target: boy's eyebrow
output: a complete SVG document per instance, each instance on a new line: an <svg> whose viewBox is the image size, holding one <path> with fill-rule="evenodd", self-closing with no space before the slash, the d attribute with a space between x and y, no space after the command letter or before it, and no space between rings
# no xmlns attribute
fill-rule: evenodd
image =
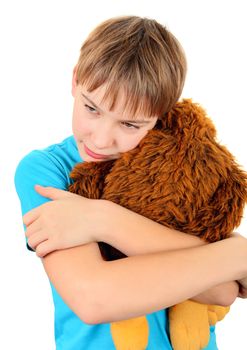
<svg viewBox="0 0 247 350"><path fill-rule="evenodd" d="M127 120L121 120L121 122L131 123L140 124L146 124L150 123L150 121L144 120L138 120L131 119ZM81 93L84 98L90 103L92 104L94 108L98 110L102 113L103 112L90 98L85 95L86 94Z"/></svg>
<svg viewBox="0 0 247 350"><path fill-rule="evenodd" d="M100 112L104 112L100 109L101 108L97 106L92 100L88 98L85 94L81 93L84 98L94 106L92 107L94 107L100 111Z"/></svg>

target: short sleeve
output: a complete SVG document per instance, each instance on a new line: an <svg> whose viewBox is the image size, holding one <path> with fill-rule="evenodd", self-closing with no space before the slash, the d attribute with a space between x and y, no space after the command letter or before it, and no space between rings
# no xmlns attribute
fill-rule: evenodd
<svg viewBox="0 0 247 350"><path fill-rule="evenodd" d="M17 166L14 179L16 191L20 201L22 214L23 215L32 209L41 205L50 200L40 195L35 191L34 186L37 184L44 186L50 186L55 187L61 189L67 189L67 178L65 174L63 168L57 159L53 157L50 154L43 151L33 151L23 158ZM27 249L31 250L27 243ZM24 230L26 229L24 224Z"/></svg>

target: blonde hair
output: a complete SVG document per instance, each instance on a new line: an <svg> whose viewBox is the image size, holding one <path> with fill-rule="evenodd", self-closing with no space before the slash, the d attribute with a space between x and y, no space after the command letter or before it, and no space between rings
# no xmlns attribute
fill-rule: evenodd
<svg viewBox="0 0 247 350"><path fill-rule="evenodd" d="M77 65L77 79L78 83L85 85L89 92L106 83L107 89L103 99L110 99L110 109L113 110L117 98L119 89L123 88L126 95L126 109L131 113L132 117L141 112L146 116L161 116L170 110L178 100L182 92L184 84L187 68L185 55L183 49L178 41L172 33L154 19L143 18L135 16L126 16L108 19L94 29L83 44L80 51L80 56Z"/></svg>

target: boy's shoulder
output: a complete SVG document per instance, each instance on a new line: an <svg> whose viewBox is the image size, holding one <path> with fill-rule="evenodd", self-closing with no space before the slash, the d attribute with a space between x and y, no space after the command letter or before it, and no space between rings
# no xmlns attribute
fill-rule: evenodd
<svg viewBox="0 0 247 350"><path fill-rule="evenodd" d="M79 157L78 150L76 143L76 142L73 136L70 136L58 143L53 144L41 150L44 152L51 155L61 155L66 154L73 155L77 157Z"/></svg>
<svg viewBox="0 0 247 350"><path fill-rule="evenodd" d="M76 143L73 136L71 136L58 143L54 144L42 149L36 149L30 152L21 159L17 166L15 174L15 183L17 187L23 188L25 183L37 183L45 185L47 181L51 187L53 185L65 187L70 181L69 175L75 164L82 161L78 151Z"/></svg>
<svg viewBox="0 0 247 350"><path fill-rule="evenodd" d="M41 149L35 149L24 156L21 162L23 161L30 162L35 161L39 161L41 162L47 160L54 161L56 160L61 162L64 161L80 162L81 160L75 140L73 136L69 136L62 141L58 143L53 144Z"/></svg>
<svg viewBox="0 0 247 350"><path fill-rule="evenodd" d="M37 184L44 186L50 186L65 190L66 190L71 182L70 173L75 164L81 161L75 141L73 137L69 137L61 142L42 149L37 149L32 151L22 158L17 166L14 177L15 187L21 203L23 216L28 211L39 205L44 203L45 199L35 191L34 186Z"/></svg>
<svg viewBox="0 0 247 350"><path fill-rule="evenodd" d="M75 140L73 136L69 136L61 142L53 144L47 147L40 149L35 149L24 156L20 161L17 168L21 166L25 168L26 167L30 168L45 167L43 168L53 167L67 169L71 170L73 166L77 163L82 161L80 156L78 150Z"/></svg>

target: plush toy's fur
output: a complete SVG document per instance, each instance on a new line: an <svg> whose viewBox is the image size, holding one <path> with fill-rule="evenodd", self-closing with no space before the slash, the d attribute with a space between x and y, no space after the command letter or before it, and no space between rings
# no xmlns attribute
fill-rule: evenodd
<svg viewBox="0 0 247 350"><path fill-rule="evenodd" d="M70 175L74 181L68 190L89 198L102 198L107 199L171 228L200 237L207 242L213 242L229 237L231 233L240 223L247 198L247 175L238 165L229 151L217 142L215 127L202 108L190 100L184 100L175 105L173 109L160 120L155 128L151 130L135 149L125 153L118 159L114 161L86 163L77 164ZM171 339L175 350L198 349L206 346L209 338L208 325L213 324L219 319L223 318L228 309L194 303L188 301L169 309ZM190 329L198 328L194 316L201 314L205 311L205 336L203 341L193 345L187 336L180 329L179 324L182 318L187 319ZM123 345L123 338L127 333L127 329L133 327L126 321L112 323L113 338L117 349L127 349L129 345ZM99 243L102 255L105 259L110 260L124 257L124 254L104 243ZM143 334L143 344L131 337L129 349L144 349L147 344L147 324L144 320L141 327Z"/></svg>

